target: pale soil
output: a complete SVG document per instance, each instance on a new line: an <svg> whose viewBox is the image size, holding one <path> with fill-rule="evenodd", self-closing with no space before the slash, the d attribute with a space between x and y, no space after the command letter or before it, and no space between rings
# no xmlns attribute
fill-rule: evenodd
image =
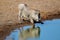
<svg viewBox="0 0 60 40"><path fill-rule="evenodd" d="M23 3L29 4L28 5L29 7L33 9L37 9L40 10L41 15L42 19L42 20L46 20L50 19L48 20L56 18L60 18L60 0L0 0L0 40L5 40L3 39L7 36L5 35L8 35L11 31L12 30L16 28L22 27L26 24L28 25L28 23L27 23L20 25L22 24L18 24L18 17L17 19L18 13L18 4ZM9 22L12 22L12 24L9 24Z"/></svg>

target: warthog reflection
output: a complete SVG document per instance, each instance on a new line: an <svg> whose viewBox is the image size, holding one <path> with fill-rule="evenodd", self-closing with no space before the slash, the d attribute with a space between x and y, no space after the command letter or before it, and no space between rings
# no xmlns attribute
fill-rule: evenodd
<svg viewBox="0 0 60 40"><path fill-rule="evenodd" d="M19 35L20 39L18 40L26 40L28 38L33 38L41 36L40 35L40 27L36 27L34 26L31 28L29 28L25 30L21 30L23 31L19 33L21 34Z"/></svg>

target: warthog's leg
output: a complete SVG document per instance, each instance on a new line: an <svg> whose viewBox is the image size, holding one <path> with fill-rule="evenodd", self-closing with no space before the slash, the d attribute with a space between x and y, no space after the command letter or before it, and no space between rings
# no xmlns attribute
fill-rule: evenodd
<svg viewBox="0 0 60 40"><path fill-rule="evenodd" d="M31 18L30 17L30 21L33 25L34 24L34 20Z"/></svg>
<svg viewBox="0 0 60 40"><path fill-rule="evenodd" d="M22 14L21 10L19 10L18 19L18 23L22 23L23 22L22 18Z"/></svg>

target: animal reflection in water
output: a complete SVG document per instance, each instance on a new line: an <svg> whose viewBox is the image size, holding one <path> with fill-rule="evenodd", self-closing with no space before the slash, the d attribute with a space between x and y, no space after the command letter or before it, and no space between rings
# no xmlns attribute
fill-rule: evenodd
<svg viewBox="0 0 60 40"><path fill-rule="evenodd" d="M22 30L22 33L21 31L19 37L20 39L18 40L27 40L27 38L33 38L41 36L40 35L40 27L35 27L35 26L34 24L32 28L25 29L27 30Z"/></svg>

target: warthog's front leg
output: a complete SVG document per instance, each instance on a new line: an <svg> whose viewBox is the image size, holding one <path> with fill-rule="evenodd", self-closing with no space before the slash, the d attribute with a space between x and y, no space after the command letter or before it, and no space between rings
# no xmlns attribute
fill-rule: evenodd
<svg viewBox="0 0 60 40"><path fill-rule="evenodd" d="M30 19L30 21L33 25L34 24L34 20L32 19Z"/></svg>

